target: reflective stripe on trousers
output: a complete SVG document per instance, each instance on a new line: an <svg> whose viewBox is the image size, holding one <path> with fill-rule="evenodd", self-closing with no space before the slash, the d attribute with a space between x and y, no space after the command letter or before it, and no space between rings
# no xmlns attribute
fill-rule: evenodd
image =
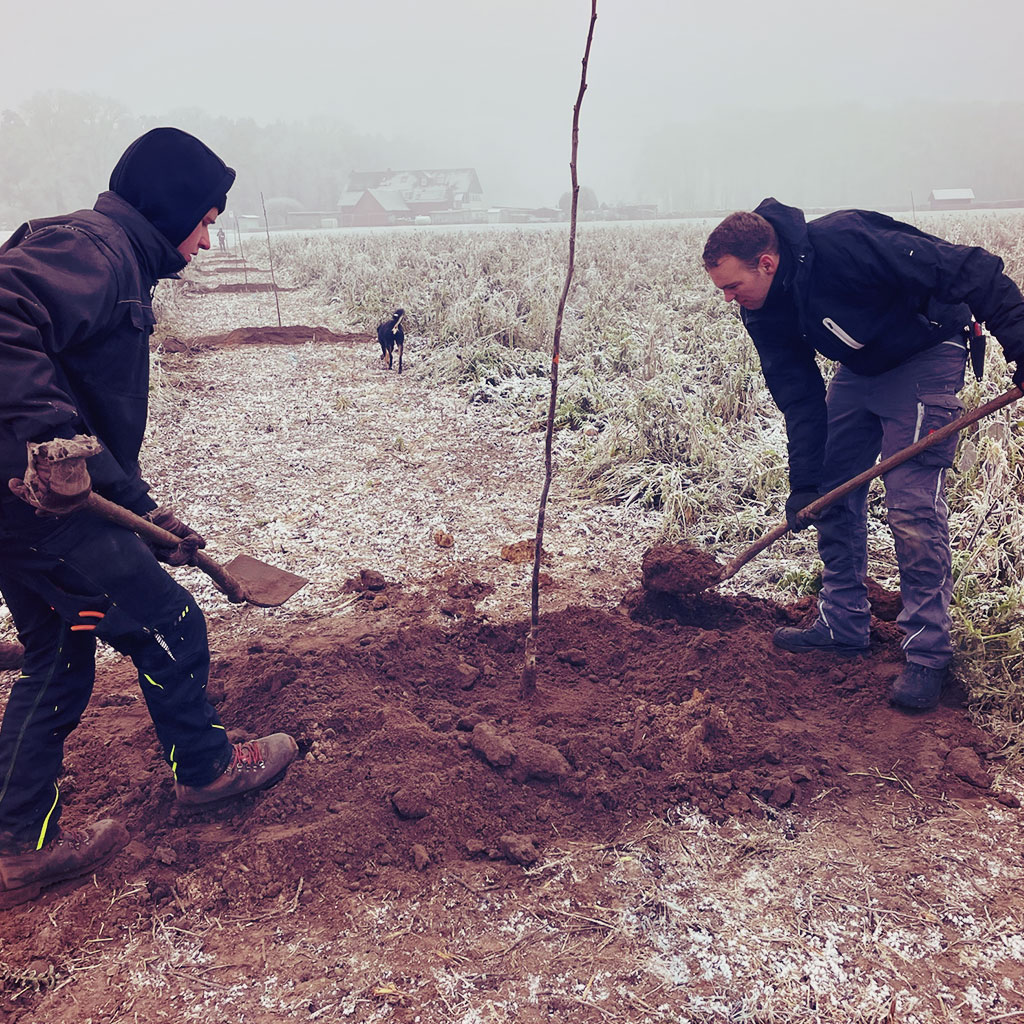
<svg viewBox="0 0 1024 1024"><path fill-rule="evenodd" d="M25 648L23 671L11 690L0 729L0 848L36 846L55 833L61 813L55 784L62 766L65 741L80 721L93 689L97 638L133 659L151 718L168 762L174 749L178 780L191 786L211 782L230 760L232 746L206 695L209 655L204 617L190 594L173 580L134 533L82 513L69 517L45 536L26 541L0 534L0 587ZM83 766L98 773L108 770L103 763Z"/></svg>

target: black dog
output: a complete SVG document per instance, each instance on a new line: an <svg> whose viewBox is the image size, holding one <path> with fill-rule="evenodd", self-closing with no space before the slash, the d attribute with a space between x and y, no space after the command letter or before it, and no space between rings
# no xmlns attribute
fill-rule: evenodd
<svg viewBox="0 0 1024 1024"><path fill-rule="evenodd" d="M390 319L379 324L377 328L377 335L382 351L381 360L386 363L387 368L391 370L393 363L393 351L397 346L398 356L398 372L402 372L402 360L404 345L404 331L402 327L402 321L404 317L404 309L398 308Z"/></svg>

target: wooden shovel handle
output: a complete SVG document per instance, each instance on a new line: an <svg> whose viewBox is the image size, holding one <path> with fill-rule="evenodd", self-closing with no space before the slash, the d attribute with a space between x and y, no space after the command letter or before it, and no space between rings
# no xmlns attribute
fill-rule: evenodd
<svg viewBox="0 0 1024 1024"><path fill-rule="evenodd" d="M142 538L164 547L176 547L181 538L138 515L92 492L83 506L89 511L133 531ZM196 554L196 565L214 581L232 603L243 603L248 599L242 586L225 568L205 554L201 549Z"/></svg>
<svg viewBox="0 0 1024 1024"><path fill-rule="evenodd" d="M800 514L814 516L831 504L858 489L871 480L885 473L969 425L1012 403L1024 395L1021 389L1015 385L1009 390L920 439L916 442L826 493L801 510ZM788 522L784 521L765 534L756 542L727 564L717 582L721 582L733 576L740 568L790 530Z"/></svg>

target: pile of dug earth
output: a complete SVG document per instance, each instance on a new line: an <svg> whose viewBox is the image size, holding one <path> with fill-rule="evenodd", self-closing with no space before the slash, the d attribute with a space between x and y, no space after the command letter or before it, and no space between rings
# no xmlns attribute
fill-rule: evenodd
<svg viewBox="0 0 1024 1024"><path fill-rule="evenodd" d="M885 772L915 792L919 814L952 800L996 800L984 763L992 742L969 723L955 689L924 719L896 713L886 703L887 688L902 664L892 607L875 620L870 655L845 661L821 654L798 656L772 648L771 633L779 625L804 623L815 615L810 599L786 608L753 597L672 591L672 561L688 557L684 549L655 548L645 558L644 585L613 611L573 608L543 617L539 633L537 697L526 704L518 697L526 624L496 625L473 615L473 587L416 596L371 571L351 579L354 615L281 630L221 652L214 664L215 700L226 723L246 723L237 739L283 729L297 737L303 755L274 789L198 815L178 810L130 670L119 668L101 680L88 723L76 732L69 758L68 788L75 818L111 816L126 822L133 837L120 870L144 867L153 900L171 900L173 888L212 912L273 898L299 879L324 893L415 890L430 867L486 858L515 872L566 840L608 841L627 825L687 804L718 821L730 816L791 816L794 828L870 797ZM462 614L446 620L424 614L430 603L449 607L455 599ZM109 770L76 774L76 767L99 763Z"/></svg>

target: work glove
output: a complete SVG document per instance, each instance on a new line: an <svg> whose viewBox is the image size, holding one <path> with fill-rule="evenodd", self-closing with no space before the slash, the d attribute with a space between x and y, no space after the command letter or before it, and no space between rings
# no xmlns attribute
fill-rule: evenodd
<svg viewBox="0 0 1024 1024"><path fill-rule="evenodd" d="M67 515L82 508L87 502L92 490L91 480L86 464L87 458L100 453L102 449L95 437L77 434L73 439L57 438L43 443L27 443L27 466L24 479L13 478L8 481L9 488L17 497L36 508L36 514L42 516L58 516Z"/></svg>
<svg viewBox="0 0 1024 1024"><path fill-rule="evenodd" d="M172 566L195 565L197 560L197 551L207 546L204 538L176 517L170 508L161 506L146 514L145 518L181 540L174 546L165 546L150 542L150 546L157 560Z"/></svg>
<svg viewBox="0 0 1024 1024"><path fill-rule="evenodd" d="M1012 380L1015 385L1023 391L1024 391L1024 357L1016 361L1014 370L1012 376Z"/></svg>
<svg viewBox="0 0 1024 1024"><path fill-rule="evenodd" d="M791 491L786 501L785 510L787 525L792 532L799 532L812 524L816 516L803 517L799 515L800 511L818 498L820 494L816 488L799 488Z"/></svg>

